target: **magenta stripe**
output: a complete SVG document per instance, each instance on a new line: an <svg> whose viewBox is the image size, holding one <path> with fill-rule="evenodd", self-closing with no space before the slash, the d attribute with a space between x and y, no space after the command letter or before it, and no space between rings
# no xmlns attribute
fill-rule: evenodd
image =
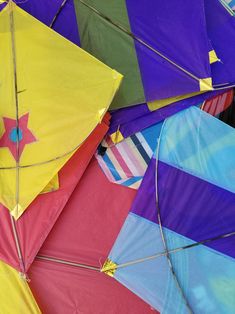
<svg viewBox="0 0 235 314"><path fill-rule="evenodd" d="M132 177L134 176L132 172L131 171L123 158L118 150L116 146L113 146L111 149L111 150L113 153L117 161L120 165L122 169L125 173L127 177Z"/></svg>

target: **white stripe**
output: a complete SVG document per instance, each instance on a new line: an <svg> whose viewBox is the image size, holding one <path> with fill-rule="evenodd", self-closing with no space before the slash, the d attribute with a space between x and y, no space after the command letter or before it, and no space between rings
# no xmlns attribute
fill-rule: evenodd
<svg viewBox="0 0 235 314"><path fill-rule="evenodd" d="M153 153L152 149L151 148L148 144L148 143L144 137L141 132L139 132L135 134L137 138L138 138L141 143L141 144L150 158L152 157Z"/></svg>
<svg viewBox="0 0 235 314"><path fill-rule="evenodd" d="M98 163L102 170L105 174L109 181L114 182L115 182L115 180L113 176L108 167L104 161L102 157L97 154L96 156L95 156L98 162Z"/></svg>

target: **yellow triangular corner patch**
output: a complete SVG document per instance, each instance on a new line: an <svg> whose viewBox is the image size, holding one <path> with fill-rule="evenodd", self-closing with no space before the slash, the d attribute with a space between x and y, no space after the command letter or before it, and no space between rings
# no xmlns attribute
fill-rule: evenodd
<svg viewBox="0 0 235 314"><path fill-rule="evenodd" d="M220 61L217 56L215 50L211 50L210 52L209 50L209 58L210 64L214 63L218 61Z"/></svg>
<svg viewBox="0 0 235 314"><path fill-rule="evenodd" d="M41 192L40 194L48 193L54 191L58 190L59 188L59 177L58 172L50 181Z"/></svg>
<svg viewBox="0 0 235 314"><path fill-rule="evenodd" d="M122 141L123 141L124 138L120 130L117 130L117 131L111 134L110 137L113 143L116 144Z"/></svg>
<svg viewBox="0 0 235 314"><path fill-rule="evenodd" d="M18 218L35 198L58 172L94 129L107 110L120 84L123 75L121 75L43 24L18 7L11 1L0 13L0 49L1 53L0 64L0 80L1 84L0 103L0 167L4 169L0 171L0 203L4 204L10 211L14 211L14 217ZM14 53L16 59L19 133L16 129L16 103L14 85ZM18 140L20 155L18 171L16 167L16 144ZM13 17L15 50L13 50L10 17ZM18 215L16 215L16 203L19 203L18 208Z"/></svg>
<svg viewBox="0 0 235 314"><path fill-rule="evenodd" d="M35 300L26 280L25 280L20 276L19 272L14 269L6 264L0 260L0 303L1 313L28 314L40 314L41 312Z"/></svg>
<svg viewBox="0 0 235 314"><path fill-rule="evenodd" d="M101 272L103 272L108 275L112 277L114 277L114 275L116 271L117 267L117 264L112 261L109 259L107 259L104 264L101 270Z"/></svg>
<svg viewBox="0 0 235 314"><path fill-rule="evenodd" d="M212 79L210 78L206 78L204 79L200 79L199 81L200 91L206 91L213 90L212 81Z"/></svg>
<svg viewBox="0 0 235 314"><path fill-rule="evenodd" d="M18 203L10 212L12 216L16 219L18 219L21 215L23 212L23 210L20 204Z"/></svg>

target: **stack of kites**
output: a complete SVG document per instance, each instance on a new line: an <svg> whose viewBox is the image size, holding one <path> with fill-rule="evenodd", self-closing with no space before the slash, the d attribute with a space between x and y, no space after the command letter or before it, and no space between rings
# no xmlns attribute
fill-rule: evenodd
<svg viewBox="0 0 235 314"><path fill-rule="evenodd" d="M172 314L235 314L235 104L234 99L235 73L235 1L231 0L108 0L8 0L0 3L0 279L0 313L7 314L149 314L153 313Z"/></svg>

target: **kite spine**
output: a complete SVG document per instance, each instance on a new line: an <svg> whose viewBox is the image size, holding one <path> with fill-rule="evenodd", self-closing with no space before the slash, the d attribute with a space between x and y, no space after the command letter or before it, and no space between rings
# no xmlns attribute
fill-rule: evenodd
<svg viewBox="0 0 235 314"><path fill-rule="evenodd" d="M177 287L181 295L190 314L194 313L193 312L181 286L176 273L174 269L170 255L168 250L167 243L164 233L162 225L161 215L159 203L158 190L158 167L159 153L160 147L161 137L165 124L165 120L162 127L158 141L156 152L156 174L155 178L156 192L156 200L157 214L157 218L159 226L159 228L163 244L165 251L165 255L167 259L169 266L170 270L175 281Z"/></svg>
<svg viewBox="0 0 235 314"><path fill-rule="evenodd" d="M18 93L17 72L16 55L15 34L14 15L13 11L15 5L12 0L10 0L9 3L9 18L10 26L11 40L12 60L13 64L14 96L15 101L16 119L16 171L16 194L15 198L16 206L14 210L18 217L19 207L19 182L20 178L19 167L20 158L19 145L20 138L19 133L19 106Z"/></svg>

